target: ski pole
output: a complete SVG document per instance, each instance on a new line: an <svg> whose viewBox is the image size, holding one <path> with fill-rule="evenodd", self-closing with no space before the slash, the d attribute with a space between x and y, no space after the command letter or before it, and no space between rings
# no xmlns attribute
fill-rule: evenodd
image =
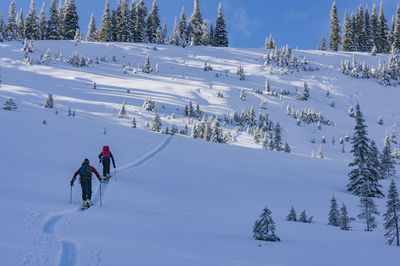
<svg viewBox="0 0 400 266"><path fill-rule="evenodd" d="M102 191L101 186L102 188L102 184L100 181L100 205L102 208Z"/></svg>
<svg viewBox="0 0 400 266"><path fill-rule="evenodd" d="M70 204L72 204L72 186L70 186Z"/></svg>
<svg viewBox="0 0 400 266"><path fill-rule="evenodd" d="M117 182L117 175L116 168L114 168L114 173L115 179Z"/></svg>

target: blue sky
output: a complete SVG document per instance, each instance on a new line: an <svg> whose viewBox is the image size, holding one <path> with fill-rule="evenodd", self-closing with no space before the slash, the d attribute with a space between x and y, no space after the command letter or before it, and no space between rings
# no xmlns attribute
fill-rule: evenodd
<svg viewBox="0 0 400 266"><path fill-rule="evenodd" d="M222 0L225 18L227 23L231 47L263 47L266 35L272 34L279 45L288 44L292 47L297 47L305 49L314 49L319 41L323 32L327 38L329 34L329 14L332 4L332 0ZM189 18L193 9L193 0L157 0L160 10L161 20L166 19L170 33L172 30L174 17L179 15L183 5L186 14ZM105 0L75 0L78 7L81 28L86 32L91 13L95 13L97 25L99 28ZM372 1L336 0L341 23L345 9L349 12L356 11L359 4L367 5L371 9L373 2L379 7L379 1ZM219 0L200 0L200 6L203 17L210 23L215 21ZM398 4L398 0L387 0L382 3L389 24ZM15 0L18 9L23 8L25 16L29 9L30 0ZM5 17L8 17L9 0L0 0L0 9L4 10ZM35 0L36 8L39 13L43 0ZM112 8L116 7L118 0L109 0ZM47 16L51 0L45 0L47 6L46 11ZM153 0L146 0L146 4L150 10Z"/></svg>

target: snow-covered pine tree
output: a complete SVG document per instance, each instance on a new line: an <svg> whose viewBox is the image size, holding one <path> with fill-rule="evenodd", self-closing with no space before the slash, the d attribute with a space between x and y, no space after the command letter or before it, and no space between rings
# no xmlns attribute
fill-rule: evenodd
<svg viewBox="0 0 400 266"><path fill-rule="evenodd" d="M49 40L57 40L61 39L60 31L61 29L60 25L61 23L56 5L56 0L52 0L50 7L50 12L47 27L46 39Z"/></svg>
<svg viewBox="0 0 400 266"><path fill-rule="evenodd" d="M184 11L184 7L182 7L182 12L181 10L180 18L178 26L178 34L179 38L177 38L179 41L179 46L186 47L188 44L188 37L189 39L188 33L188 29L186 21L186 16Z"/></svg>
<svg viewBox="0 0 400 266"><path fill-rule="evenodd" d="M340 214L339 225L341 230L343 230L347 231L351 229L350 224L350 220L348 216L347 209L344 203L343 203L340 209Z"/></svg>
<svg viewBox="0 0 400 266"><path fill-rule="evenodd" d="M5 31L4 18L4 14L2 9L0 12L0 42L3 42L5 37Z"/></svg>
<svg viewBox="0 0 400 266"><path fill-rule="evenodd" d="M390 47L388 39L388 34L389 28L387 24L387 21L385 17L382 5L382 1L381 0L380 9L377 22L378 22L378 27L377 38L375 44L377 48L378 53L385 53L389 52Z"/></svg>
<svg viewBox="0 0 400 266"><path fill-rule="evenodd" d="M206 46L210 46L211 44L211 39L210 34L208 30L208 26L206 21L205 20L203 21L202 30L201 45Z"/></svg>
<svg viewBox="0 0 400 266"><path fill-rule="evenodd" d="M11 40L15 40L17 36L16 35L17 31L16 16L17 18L16 10L16 6L14 0L12 0L9 7L9 12L8 23L5 29L4 35L5 39L11 41Z"/></svg>
<svg viewBox="0 0 400 266"><path fill-rule="evenodd" d="M223 135L219 120L218 121L218 117L215 117L212 123L211 130L211 135L210 140L213 142L222 143L223 141Z"/></svg>
<svg viewBox="0 0 400 266"><path fill-rule="evenodd" d="M163 29L162 27L161 34L161 43L164 44L168 44L169 42L169 38L167 24L166 20L164 20Z"/></svg>
<svg viewBox="0 0 400 266"><path fill-rule="evenodd" d="M343 30L342 43L342 50L345 51L353 51L353 40L352 35L353 37L352 27L350 19L347 14L347 11L345 11L344 20Z"/></svg>
<svg viewBox="0 0 400 266"><path fill-rule="evenodd" d="M357 41L356 51L365 51L365 24L364 19L365 19L362 5L360 4L357 11L356 23L355 32L354 32L356 43Z"/></svg>
<svg viewBox="0 0 400 266"><path fill-rule="evenodd" d="M190 38L192 42L193 45L197 46L202 45L203 27L203 21L199 5L199 0L194 0L194 7L193 12L189 21L190 29Z"/></svg>
<svg viewBox="0 0 400 266"><path fill-rule="evenodd" d="M384 216L385 224L384 222L384 227L386 231L385 235L384 235L387 240L390 246L396 238L396 245L398 246L400 245L399 234L400 211L400 201L399 196L394 179L392 179L387 196L386 208L387 210Z"/></svg>
<svg viewBox="0 0 400 266"><path fill-rule="evenodd" d="M336 51L338 51L340 42L340 26L337 9L335 0L332 5L331 11L330 14L330 31L329 46L329 50Z"/></svg>
<svg viewBox="0 0 400 266"><path fill-rule="evenodd" d="M135 117L133 117L132 122L132 128L136 128L137 126Z"/></svg>
<svg viewBox="0 0 400 266"><path fill-rule="evenodd" d="M379 180L384 178L384 175L381 161L380 160L380 154L376 144L374 140L371 140L370 147L370 149L368 157L368 163L370 166L371 176L372 174L374 178Z"/></svg>
<svg viewBox="0 0 400 266"><path fill-rule="evenodd" d="M180 38L178 26L178 21L176 16L174 22L173 34L172 34L170 43L175 45L179 46L180 42Z"/></svg>
<svg viewBox="0 0 400 266"><path fill-rule="evenodd" d="M110 11L109 2L110 1L106 0L104 11L102 17L102 22L98 38L99 41L103 42L107 42L111 40L111 20Z"/></svg>
<svg viewBox="0 0 400 266"><path fill-rule="evenodd" d="M161 120L158 114L157 109L158 108L154 108L154 117L150 124L150 129L151 131L160 132L162 124L161 125Z"/></svg>
<svg viewBox="0 0 400 266"><path fill-rule="evenodd" d="M40 14L39 15L39 34L40 40L44 40L46 39L47 31L47 24L45 12L46 9L45 2L43 2Z"/></svg>
<svg viewBox="0 0 400 266"><path fill-rule="evenodd" d="M358 44L358 40L355 38L356 24L356 19L354 13L352 12L350 16L351 35L352 45L352 51L357 51Z"/></svg>
<svg viewBox="0 0 400 266"><path fill-rule="evenodd" d="M220 47L228 47L229 45L228 33L226 29L226 25L225 20L223 14L222 5L220 1L218 11L218 17L216 21L215 31L215 35L214 40L215 46Z"/></svg>
<svg viewBox="0 0 400 266"><path fill-rule="evenodd" d="M117 16L120 11L120 3L117 8L118 9L111 10L110 23L110 41L112 42L116 42L117 40Z"/></svg>
<svg viewBox="0 0 400 266"><path fill-rule="evenodd" d="M322 145L320 145L318 154L318 158L323 159L324 157L324 155L322 149Z"/></svg>
<svg viewBox="0 0 400 266"><path fill-rule="evenodd" d="M364 23L365 37L365 47L364 51L368 52L372 51L372 49L374 42L372 29L370 16L368 7L366 7L365 14Z"/></svg>
<svg viewBox="0 0 400 266"><path fill-rule="evenodd" d="M392 79L396 80L399 78L400 74L400 68L399 51L396 47L394 43L391 46L389 57L389 67L390 75Z"/></svg>
<svg viewBox="0 0 400 266"><path fill-rule="evenodd" d="M147 8L145 4L144 0L140 0L138 4L136 6L136 18L135 29L133 39L136 42L145 42L146 40L146 26Z"/></svg>
<svg viewBox="0 0 400 266"><path fill-rule="evenodd" d="M276 228L275 224L271 216L271 212L266 206L260 216L260 217L255 223L253 229L253 238L257 240L267 241L278 242L280 241L280 239L276 234L275 232Z"/></svg>
<svg viewBox="0 0 400 266"><path fill-rule="evenodd" d="M135 36L135 28L137 19L136 12L136 5L135 1L132 1L130 5L129 12L128 24L129 36L129 41L133 41L133 37Z"/></svg>
<svg viewBox="0 0 400 266"><path fill-rule="evenodd" d="M25 34L26 38L31 40L35 40L39 39L39 31L38 18L36 14L35 4L35 0L31 0L30 9L30 10L26 18L25 25Z"/></svg>
<svg viewBox="0 0 400 266"><path fill-rule="evenodd" d="M193 125L192 131L191 133L191 137L195 139L199 137L199 133L197 129L196 125Z"/></svg>
<svg viewBox="0 0 400 266"><path fill-rule="evenodd" d="M125 118L126 116L126 111L125 104L126 106L126 101L123 101L123 103L119 113L118 118Z"/></svg>
<svg viewBox="0 0 400 266"><path fill-rule="evenodd" d="M373 4L371 16L371 28L373 43L373 49L375 46L375 51L378 52L377 50L378 36L379 31L378 22L378 17L377 13L376 6L377 5Z"/></svg>
<svg viewBox="0 0 400 266"><path fill-rule="evenodd" d="M152 5L152 9L148 15L146 23L146 33L148 42L153 43L157 42L156 41L156 37L157 29L162 26L161 25L159 14L159 8L157 4L156 0L154 0ZM160 37L161 35L161 30L160 32Z"/></svg>
<svg viewBox="0 0 400 266"><path fill-rule="evenodd" d="M310 97L310 93L309 88L307 82L304 82L304 86L303 90L302 99L307 101Z"/></svg>
<svg viewBox="0 0 400 266"><path fill-rule="evenodd" d="M123 0L122 2L119 2L118 9L116 16L116 26L115 24L116 30L116 40L120 42L126 42L130 40L130 34L128 26L128 19L129 13L128 4L127 0Z"/></svg>
<svg viewBox="0 0 400 266"><path fill-rule="evenodd" d="M396 20L395 27L393 33L393 43L396 49L400 50L400 6L397 6L396 13Z"/></svg>
<svg viewBox="0 0 400 266"><path fill-rule="evenodd" d="M64 37L64 27L65 15L66 7L67 3L65 1L65 6L62 5L62 0L59 1L58 12L60 23L60 39L63 39Z"/></svg>
<svg viewBox="0 0 400 266"><path fill-rule="evenodd" d="M279 122L277 122L275 127L274 130L274 149L277 151L282 151L282 146L283 146L281 134L281 128Z"/></svg>
<svg viewBox="0 0 400 266"><path fill-rule="evenodd" d="M327 50L326 47L326 41L324 35L325 34L322 34L321 41L321 49L322 51L326 51Z"/></svg>
<svg viewBox="0 0 400 266"><path fill-rule="evenodd" d="M95 20L94 13L92 13L89 25L88 27L88 31L86 36L86 40L90 42L93 42L97 40L97 36L98 34L97 29L95 24Z"/></svg>
<svg viewBox="0 0 400 266"><path fill-rule="evenodd" d="M65 16L63 25L64 35L64 39L67 40L73 40L75 36L78 29L80 29L79 24L79 18L76 7L75 0L69 0L65 8Z"/></svg>
<svg viewBox="0 0 400 266"><path fill-rule="evenodd" d="M379 212L378 212L375 204L373 199L373 195L375 194L371 185L369 182L364 182L361 188L360 193L360 202L359 206L361 210L361 212L357 217L361 220L365 220L366 224L366 228L365 231L372 231L377 226L375 222L375 218L374 214L379 216Z"/></svg>
<svg viewBox="0 0 400 266"><path fill-rule="evenodd" d="M240 93L240 98L242 101L246 101L246 94L244 89L242 89Z"/></svg>
<svg viewBox="0 0 400 266"><path fill-rule="evenodd" d="M11 99L7 100L4 104L3 110L4 108L4 110L13 111L17 109L17 106L15 102Z"/></svg>
<svg viewBox="0 0 400 266"><path fill-rule="evenodd" d="M289 215L286 217L286 221L292 221L296 222L297 220L297 215L295 210L293 206L292 205Z"/></svg>
<svg viewBox="0 0 400 266"><path fill-rule="evenodd" d="M382 172L383 178L387 178L388 179L394 177L396 173L395 163L394 159L392 155L392 150L388 135L387 134L384 140L384 146L380 159Z"/></svg>
<svg viewBox="0 0 400 266"><path fill-rule="evenodd" d="M145 60L145 63L142 70L145 73L149 73L153 72L153 68L151 67L150 60L149 56L147 56Z"/></svg>
<svg viewBox="0 0 400 266"><path fill-rule="evenodd" d="M210 46L215 46L215 31L214 26L215 25L211 24L209 32L210 38Z"/></svg>
<svg viewBox="0 0 400 266"><path fill-rule="evenodd" d="M298 219L299 222L307 223L308 222L308 218L306 214L306 212L307 211L303 210L300 215Z"/></svg>
<svg viewBox="0 0 400 266"><path fill-rule="evenodd" d="M351 151L354 157L354 161L348 165L353 168L348 175L349 177L349 182L346 189L354 195L361 196L366 184L367 184L372 194L368 196L376 197L383 196L382 192L380 190L381 186L376 178L371 171L372 167L369 159L370 155L370 151L369 140L367 131L365 123L359 104L357 104L356 109L355 117L356 123L353 136L351 142L353 146Z"/></svg>
<svg viewBox="0 0 400 266"><path fill-rule="evenodd" d="M337 202L334 196L333 196L330 202L330 206L329 217L328 225L335 226L339 226L340 224L340 215L338 207Z"/></svg>
<svg viewBox="0 0 400 266"><path fill-rule="evenodd" d="M44 108L54 108L54 104L53 95L50 93L49 93L47 98L45 99Z"/></svg>

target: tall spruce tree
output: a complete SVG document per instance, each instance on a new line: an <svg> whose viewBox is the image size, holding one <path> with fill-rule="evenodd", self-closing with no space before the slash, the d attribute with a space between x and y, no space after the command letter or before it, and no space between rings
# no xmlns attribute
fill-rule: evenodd
<svg viewBox="0 0 400 266"><path fill-rule="evenodd" d="M109 2L110 1L106 0L105 6L102 18L102 22L98 38L98 40L103 42L107 42L111 40L111 22L110 11Z"/></svg>
<svg viewBox="0 0 400 266"><path fill-rule="evenodd" d="M400 201L399 196L394 179L392 179L387 196L387 201L386 206L387 210L384 216L385 224L384 222L384 227L386 231L385 238L387 238L388 244L392 244L396 238L396 245L399 246L400 244L399 236L400 208Z"/></svg>
<svg viewBox="0 0 400 266"><path fill-rule="evenodd" d="M8 23L5 29L5 39L8 40L15 40L17 36L16 35L17 31L16 16L17 18L16 10L16 6L14 0L12 0L10 4L9 11Z"/></svg>
<svg viewBox="0 0 400 266"><path fill-rule="evenodd" d="M210 46L215 46L215 33L214 26L215 25L211 24L209 33L210 35Z"/></svg>
<svg viewBox="0 0 400 266"><path fill-rule="evenodd" d="M111 10L110 27L110 41L114 42L117 41L117 15L119 11L119 8Z"/></svg>
<svg viewBox="0 0 400 266"><path fill-rule="evenodd" d="M340 215L338 207L337 202L334 196L333 196L330 202L330 206L329 217L328 225L335 226L339 226L340 224Z"/></svg>
<svg viewBox="0 0 400 266"><path fill-rule="evenodd" d="M274 149L277 151L282 151L283 147L282 139L281 134L281 128L279 123L278 121L274 129Z"/></svg>
<svg viewBox="0 0 400 266"><path fill-rule="evenodd" d="M391 49L389 55L389 66L390 74L392 79L397 80L400 75L400 65L399 52L397 48L396 49L395 44L394 42L391 46Z"/></svg>
<svg viewBox="0 0 400 266"><path fill-rule="evenodd" d="M130 3L129 13L128 26L130 38L129 37L130 41L133 41L133 37L136 36L135 33L135 27L137 18L136 13L136 4L134 0L132 0L131 5Z"/></svg>
<svg viewBox="0 0 400 266"><path fill-rule="evenodd" d="M226 25L225 20L223 14L222 5L220 1L218 11L218 16L216 22L215 31L215 35L214 40L215 46L222 47L227 47L229 46L228 33L226 29Z"/></svg>
<svg viewBox="0 0 400 266"><path fill-rule="evenodd" d="M136 6L136 21L135 26L134 37L133 38L135 42L145 42L146 40L146 26L147 8L145 4L144 0L140 0L140 1Z"/></svg>
<svg viewBox="0 0 400 266"><path fill-rule="evenodd" d="M179 39L180 43L179 44L180 46L185 47L188 45L188 30L185 13L184 11L184 7L182 7L182 10L180 15L179 26L178 24Z"/></svg>
<svg viewBox="0 0 400 266"><path fill-rule="evenodd" d="M322 51L326 51L326 41L324 35L325 34L322 34L321 41L321 49Z"/></svg>
<svg viewBox="0 0 400 266"><path fill-rule="evenodd" d="M365 31L365 51L367 52L371 52L374 44L373 34L372 29L370 16L368 7L366 7L365 13L365 17L364 21L365 25L364 27Z"/></svg>
<svg viewBox="0 0 400 266"><path fill-rule="evenodd" d="M357 104L355 116L356 124L354 129L354 133L351 140L353 147L351 151L354 157L354 161L348 165L353 168L348 175L349 175L349 182L346 189L354 195L361 196L366 187L364 186L368 186L368 197L380 197L384 195L380 190L381 186L377 177L371 164L370 156L370 151L369 140L367 131L365 123L359 104Z"/></svg>
<svg viewBox="0 0 400 266"><path fill-rule="evenodd" d="M43 2L41 10L39 17L39 21L40 37L41 40L45 40L46 39L47 31L47 24L45 12L46 8L45 2Z"/></svg>
<svg viewBox="0 0 400 266"><path fill-rule="evenodd" d="M17 30L18 34L17 38L20 40L26 39L25 38L25 22L23 13L23 9L21 7L20 11L18 23L17 28L18 26Z"/></svg>
<svg viewBox="0 0 400 266"><path fill-rule="evenodd" d="M365 19L362 5L359 5L357 12L356 22L355 33L355 40L357 41L357 45L356 50L359 51L363 51L367 50L365 48L365 24L364 19Z"/></svg>
<svg viewBox="0 0 400 266"><path fill-rule="evenodd" d="M199 5L199 0L194 0L194 7L193 12L189 21L190 29L190 38L193 45L198 46L204 44L202 43L203 29L203 21Z"/></svg>
<svg viewBox="0 0 400 266"><path fill-rule="evenodd" d="M391 146L388 135L386 135L384 142L384 148L382 152L380 160L381 160L382 173L383 173L384 178L391 178L395 176L396 172L394 159L392 155L392 151Z"/></svg>
<svg viewBox="0 0 400 266"><path fill-rule="evenodd" d="M156 37L157 29L162 26L161 25L159 14L159 8L157 4L156 0L154 0L152 5L152 9L148 15L146 23L146 32L147 38L150 43L155 43L156 41Z"/></svg>
<svg viewBox="0 0 400 266"><path fill-rule="evenodd" d="M340 209L340 229L342 230L346 230L346 231L351 229L350 224L350 218L348 216L347 209L344 203L343 203L341 208Z"/></svg>
<svg viewBox="0 0 400 266"><path fill-rule="evenodd" d="M201 45L205 46L209 46L211 43L210 32L209 34L207 22L204 19L202 29L203 33L201 39Z"/></svg>
<svg viewBox="0 0 400 266"><path fill-rule="evenodd" d="M381 161L380 158L380 153L374 140L371 140L370 147L370 151L368 157L368 162L372 170L371 174L372 174L379 180L384 178L383 174Z"/></svg>
<svg viewBox="0 0 400 266"><path fill-rule="evenodd" d="M80 29L79 24L79 18L76 7L75 0L69 0L66 6L65 12L65 16L63 24L64 34L64 39L67 40L73 40L76 34L76 31Z"/></svg>
<svg viewBox="0 0 400 266"><path fill-rule="evenodd" d="M30 10L26 18L25 25L25 32L26 38L31 40L35 40L39 39L39 31L38 18L36 14L35 4L35 0L31 0L30 9Z"/></svg>
<svg viewBox="0 0 400 266"><path fill-rule="evenodd" d="M396 20L395 27L393 33L393 42L396 49L400 50L400 6L397 6L396 13Z"/></svg>
<svg viewBox="0 0 400 266"><path fill-rule="evenodd" d="M356 29L356 18L354 14L355 13L351 13L350 17L351 33L352 47L351 51L357 51L358 44L358 40L355 35Z"/></svg>
<svg viewBox="0 0 400 266"><path fill-rule="evenodd" d="M5 27L4 24L4 14L2 9L0 12L0 42L3 42L4 40Z"/></svg>
<svg viewBox="0 0 400 266"><path fill-rule="evenodd" d="M353 42L352 35L353 37L351 22L347 14L347 11L345 11L344 20L343 30L342 45L342 50L345 51L352 51L353 47Z"/></svg>
<svg viewBox="0 0 400 266"><path fill-rule="evenodd" d="M168 44L169 42L169 38L167 24L166 20L164 20L163 28L162 29L161 34L162 44Z"/></svg>
<svg viewBox="0 0 400 266"><path fill-rule="evenodd" d="M170 43L173 44L177 45L177 47L180 43L180 39L178 25L178 21L176 16L174 22L173 34L172 34Z"/></svg>
<svg viewBox="0 0 400 266"><path fill-rule="evenodd" d="M127 0L123 0L122 2L119 2L116 20L116 37L117 41L121 42L125 42L129 41L130 37L128 25L128 14L129 16L128 4Z"/></svg>
<svg viewBox="0 0 400 266"><path fill-rule="evenodd" d="M373 4L371 16L371 27L373 42L373 46L377 47L377 43L379 42L378 38L379 34L378 17L377 13L376 6L377 5Z"/></svg>
<svg viewBox="0 0 400 266"><path fill-rule="evenodd" d="M295 210L293 206L292 206L289 214L286 218L287 221L292 221L296 222L297 220L297 215Z"/></svg>
<svg viewBox="0 0 400 266"><path fill-rule="evenodd" d="M57 40L61 39L60 32L61 29L60 24L61 24L58 11L56 5L56 0L52 0L50 7L50 11L49 16L47 28L46 39L49 40Z"/></svg>
<svg viewBox="0 0 400 266"><path fill-rule="evenodd" d="M374 191L373 186L368 182L364 182L360 191L360 202L359 206L361 210L361 212L357 217L361 220L365 220L366 226L365 231L372 231L377 226L375 220L375 216L373 215L379 215L379 213L373 199Z"/></svg>
<svg viewBox="0 0 400 266"><path fill-rule="evenodd" d="M88 31L86 36L86 40L90 42L93 42L97 40L98 34L96 26L95 21L94 13L92 13L89 25L88 26Z"/></svg>
<svg viewBox="0 0 400 266"><path fill-rule="evenodd" d="M329 46L329 50L336 51L338 51L340 42L340 24L338 16L338 10L337 12L336 2L334 1L332 5L330 16L330 29Z"/></svg>
<svg viewBox="0 0 400 266"><path fill-rule="evenodd" d="M60 39L64 39L64 29L65 13L67 2L67 0L65 0L65 4L63 7L62 2L62 0L59 1L58 12L60 23Z"/></svg>
<svg viewBox="0 0 400 266"><path fill-rule="evenodd" d="M382 2L381 1L380 8L380 9L378 17L378 22L377 43L375 43L378 53L385 53L389 52L390 47L388 39L388 34L389 30L382 6Z"/></svg>

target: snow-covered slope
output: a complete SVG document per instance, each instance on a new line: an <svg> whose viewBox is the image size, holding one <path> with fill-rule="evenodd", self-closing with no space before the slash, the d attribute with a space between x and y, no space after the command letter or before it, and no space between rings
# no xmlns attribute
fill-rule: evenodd
<svg viewBox="0 0 400 266"><path fill-rule="evenodd" d="M158 46L156 50L145 44L126 44L80 43L53 41L36 42L36 51L30 55L35 61L49 48L54 58L60 51L65 59L75 51L94 60L98 57L100 62L89 67L74 67L60 60L46 65L28 65L22 62L24 55L20 42L0 43L0 65L2 80L0 91L0 103L12 97L19 107L15 112L0 110L2 179L0 186L0 210L3 214L0 223L0 255L5 265L296 265L396 265L398 249L385 244L382 219L378 217L379 227L373 232L363 232L364 226L359 220L352 223L353 231L345 232L326 225L331 196L346 204L351 218L358 215L358 199L345 191L350 153L343 154L338 141L347 132L352 133L355 121L346 114L350 106L360 103L368 126L370 137L376 140L381 150L384 134L399 130L399 88L379 86L374 80L355 80L338 72L341 59L351 59L352 54L315 51L294 51L295 56L306 56L320 71L302 72L281 76L277 71L267 72L263 65L265 56L262 50L250 49ZM155 100L164 126L177 125L181 130L189 120L183 115L184 106L191 101L200 105L201 110L210 115L220 116L254 106L257 112L261 101L266 101L270 118L283 126L283 139L291 145L292 154L263 150L246 132L234 133L233 127L225 126L233 135L230 145L216 144L178 135L173 137L149 132L147 125L154 113L141 110L143 100L148 96ZM117 162L118 171L109 184L101 186L103 207L100 207L100 185L93 179L93 207L84 213L77 211L81 202L79 183L73 187L73 203L69 205L69 180L84 158L89 158L93 166L97 167L97 157L103 145L110 145ZM269 207L277 225L277 233L282 243L260 243L252 239L252 227L265 205ZM304 109L313 108L335 124L318 130L316 124L298 126L294 118L285 113L288 104ZM315 222L308 224L285 222L292 204L299 212L305 209ZM267 77L273 90L287 89L291 94L281 97L253 94L254 89L263 89ZM294 96L296 88L302 89L304 80L310 85L311 101L298 101ZM148 55L153 66L159 63L159 73L145 74L136 68L143 63ZM379 59L388 61L385 55L374 57L364 54L356 54L356 59L376 66ZM325 159L311 158L311 150L318 151L322 136L326 136L327 144L322 145ZM55 109L42 108L47 93L54 93ZM127 119L117 118L123 100L127 103ZM235 72L240 64L245 68L246 80L241 82ZM243 88L247 93L247 101L240 101L239 96ZM376 200L380 211L384 212L384 199ZM213 67L213 71L202 71L205 61ZM66 116L69 107L76 113L75 117ZM137 122L137 130L130 127L134 116ZM384 126L376 124L379 116L384 120ZM223 92L224 98L215 97L217 91ZM350 151L350 144L345 142L345 151ZM331 144L332 137L336 137L336 145ZM124 64L129 70L123 74ZM331 98L324 96L330 90ZM336 107L328 106L334 100ZM385 193L388 184L383 181Z"/></svg>

